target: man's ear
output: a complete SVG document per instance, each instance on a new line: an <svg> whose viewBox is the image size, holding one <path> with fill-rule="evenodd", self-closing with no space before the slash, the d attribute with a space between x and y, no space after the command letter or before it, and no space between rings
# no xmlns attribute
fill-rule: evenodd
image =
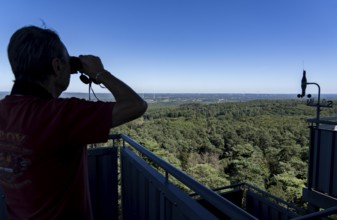
<svg viewBox="0 0 337 220"><path fill-rule="evenodd" d="M53 71L55 75L59 75L61 70L62 70L62 61L58 58L53 58L52 63L52 65Z"/></svg>

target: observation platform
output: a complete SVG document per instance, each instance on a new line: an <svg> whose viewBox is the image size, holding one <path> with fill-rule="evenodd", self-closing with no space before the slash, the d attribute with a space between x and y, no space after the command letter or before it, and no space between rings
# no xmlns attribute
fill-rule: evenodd
<svg viewBox="0 0 337 220"><path fill-rule="evenodd" d="M290 219L296 220L305 219L337 219L337 149L336 130L337 122L333 122L331 118L318 121L310 120L310 150L307 188L303 188L303 199L308 202L308 209L304 210L286 202L247 183L241 183L216 189L208 188L151 152L134 140L123 134L111 135L112 146L89 149L88 161L90 186L93 212L96 220L115 220L119 219L130 220L172 220L189 219L193 220L232 219L244 220L253 219L279 220ZM0 220L6 220L7 216L5 210L6 198L0 188ZM190 192L183 191L170 180L174 178L182 183Z"/></svg>

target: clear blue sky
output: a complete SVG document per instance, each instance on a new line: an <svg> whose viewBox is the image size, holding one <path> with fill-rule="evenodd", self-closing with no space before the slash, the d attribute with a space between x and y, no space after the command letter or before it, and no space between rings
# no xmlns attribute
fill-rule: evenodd
<svg viewBox="0 0 337 220"><path fill-rule="evenodd" d="M319 83L323 93L337 93L337 0L105 0L37 0L33 1L23 0L3 0L0 9L0 91L10 91L13 78L6 54L7 45L10 37L15 30L23 26L30 25L42 26L43 22L50 28L56 30L72 55L93 54L100 56L106 68L140 93L148 92L195 93L300 93L300 82L303 68L307 70L307 80ZM72 76L71 84L67 92L87 92L87 87L79 81L78 76ZM101 88L93 87L98 92L105 92ZM314 86L309 91L318 91Z"/></svg>

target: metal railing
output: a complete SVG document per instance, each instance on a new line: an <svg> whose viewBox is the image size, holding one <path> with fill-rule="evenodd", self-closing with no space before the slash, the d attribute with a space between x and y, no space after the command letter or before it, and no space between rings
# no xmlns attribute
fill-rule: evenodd
<svg viewBox="0 0 337 220"><path fill-rule="evenodd" d="M221 195L225 196L229 193L235 191L241 191L241 204L238 204L247 211L260 219L271 219L275 220L280 219L290 219L305 214L305 210L287 202L277 197L254 186L248 183L243 182L231 185L217 188L212 190L216 192ZM195 194L191 194L191 196L195 196Z"/></svg>
<svg viewBox="0 0 337 220"><path fill-rule="evenodd" d="M93 214L95 220L114 219L118 219L118 198L119 200L118 191L118 147L102 147L100 148L93 148L88 150L88 168L89 178L90 192L91 202Z"/></svg>
<svg viewBox="0 0 337 220"><path fill-rule="evenodd" d="M289 210L297 208L255 187L245 183L224 187L213 190L206 187L183 172L165 161L126 135L110 135L114 146L89 149L88 158L90 190L95 220L140 219L153 220L170 219L174 220L185 219L288 219L322 219L337 213L337 207L329 207L324 210L300 216ZM245 194L244 205L235 203L224 197L220 190L230 190L235 193L233 189L242 186L250 188L241 195ZM7 219L5 211L5 198L0 188L0 220ZM171 182L174 177L194 193L190 195ZM200 200L206 201L211 206L221 213L221 218L201 203Z"/></svg>
<svg viewBox="0 0 337 220"><path fill-rule="evenodd" d="M309 220L313 219L314 220L321 219L321 218L326 220L326 216L327 217L333 214L337 214L337 206L336 206L334 207L333 207L326 209L322 211L311 213L304 216L294 218L291 220ZM335 218L332 219L336 219L336 216Z"/></svg>
<svg viewBox="0 0 337 220"><path fill-rule="evenodd" d="M221 196L212 190L206 187L183 172L165 161L130 138L125 135L121 134L120 137L123 141L123 146L121 149L122 159L122 188L125 187L124 184L126 182L131 184L124 190L122 189L123 201L123 209L127 207L127 210L123 210L123 216L128 215L128 213L135 213L135 210L142 205L137 203L138 200L141 204L144 200L138 198L131 198L127 196L133 193L138 194L137 188L130 193L135 182L148 181L143 179L137 181L137 178L141 178L138 174L151 176L147 173L151 172L152 176L149 179L147 184L157 188L154 193L149 192L148 196L153 195L153 197L149 199L157 199L159 203L157 211L160 213L155 213L159 219L216 219L214 216L211 218L212 214L194 200L186 193L183 192L173 185L169 180L170 176L174 177L187 187L196 193L215 207L220 210L230 219L258 219L247 212ZM144 156L149 160L164 170L164 175L162 176L143 160L127 148L126 146L130 146L140 153L144 158ZM171 210L172 205L176 207L180 204L182 207L178 210ZM147 219L142 216L137 215L137 219ZM178 218L166 218L173 216L174 213ZM125 168L123 167L126 163L131 163ZM149 188L144 188L145 191L150 190ZM130 177L133 181L129 180L128 177ZM155 182L157 184L150 185ZM125 218L129 220L133 218ZM132 203L131 206L128 202ZM134 215L129 217L135 217Z"/></svg>
<svg viewBox="0 0 337 220"><path fill-rule="evenodd" d="M124 200L134 201L130 206L127 201L123 201L123 219L155 219L213 219L213 217L205 217L209 214L202 207L198 206L194 203L192 207L185 207L185 205L191 202L190 198L197 195L202 199L222 213L222 216L227 216L223 219L299 219L303 220L308 219L323 219L337 213L337 207L331 207L319 212L307 213L303 210L249 184L245 183L240 184L249 188L250 203L246 201L245 207L241 207L222 197L219 191L222 189L233 187L231 186L220 188L213 190L206 187L183 172L160 158L132 139L122 133L118 138L123 140L121 151L121 162L123 167L124 162L133 163L130 167L122 168L122 188L125 187L123 180L126 176L132 177L128 181L129 184L122 193ZM170 182L170 176L174 177L194 192L187 197L185 193L182 192ZM150 175L146 172L153 172L160 183L152 180L140 177ZM162 174L150 167L150 164L161 167L164 173ZM173 208L181 206L182 213L177 214ZM141 198L144 198L150 202L144 205ZM157 205L153 207L154 214L149 209L153 203ZM193 213L194 209L202 210L201 213ZM140 215L128 215L128 213L140 213ZM142 183L140 188L135 187L138 183ZM135 150L140 155L136 155L131 149ZM141 195L137 194L137 190L141 192ZM179 191L178 195L172 192ZM125 156L134 159L126 159ZM137 196L132 197L133 192ZM148 193L148 197L143 195ZM133 188L134 191L128 191ZM146 161L142 159L146 157ZM183 199L178 197L184 197Z"/></svg>

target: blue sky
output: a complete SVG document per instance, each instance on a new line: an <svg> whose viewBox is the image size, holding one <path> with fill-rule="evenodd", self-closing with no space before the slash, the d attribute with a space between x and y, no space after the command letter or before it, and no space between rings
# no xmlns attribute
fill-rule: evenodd
<svg viewBox="0 0 337 220"><path fill-rule="evenodd" d="M299 93L303 67L306 70L308 81L319 83L323 93L337 93L337 0L331 0L123 0L55 0L3 0L0 9L0 91L7 91L11 89L13 79L6 52L8 41L13 32L22 26L31 25L42 26L43 21L48 28L55 29L72 55L91 54L100 56L106 69L135 89L139 93L151 92L188 93ZM80 82L76 74L72 79L68 92L87 92L88 87ZM318 90L314 87L308 87L308 91L314 93ZM98 87L94 87L96 92L108 92Z"/></svg>

